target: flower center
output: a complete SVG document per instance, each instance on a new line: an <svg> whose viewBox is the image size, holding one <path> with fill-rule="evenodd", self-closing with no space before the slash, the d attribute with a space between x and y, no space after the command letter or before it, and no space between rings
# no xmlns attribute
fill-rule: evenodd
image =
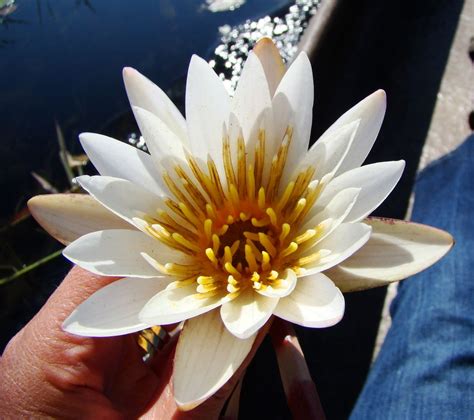
<svg viewBox="0 0 474 420"><path fill-rule="evenodd" d="M210 157L205 168L193 157L187 154L187 166L176 165L173 174L165 172L163 177L173 197L166 200L167 209L159 209L156 216L146 216L141 219L147 232L165 244L189 256L189 264L167 263L163 265L147 256L147 260L163 273L177 278L175 286L196 284L196 298L205 298L220 295L232 299L249 287L262 292L268 288L277 289L286 287L287 283L283 276L285 269L290 268L296 270L320 257L320 252L306 253L325 229L323 225L312 227L301 232L302 223L321 191L321 184L311 179L316 170L311 166L296 174L280 194L280 183L291 143L292 131L289 127L282 142L271 162L265 162L265 131L260 131L251 160L243 138L238 138L236 158L234 163L228 138L223 138L223 170L226 178L222 181L215 163Z"/></svg>

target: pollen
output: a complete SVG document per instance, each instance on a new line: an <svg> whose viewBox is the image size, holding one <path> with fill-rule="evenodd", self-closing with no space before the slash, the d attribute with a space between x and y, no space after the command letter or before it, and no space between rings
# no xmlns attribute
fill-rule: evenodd
<svg viewBox="0 0 474 420"><path fill-rule="evenodd" d="M312 227L305 219L323 189L321 183L312 179L316 169L310 166L293 175L286 185L281 184L293 136L293 129L288 126L278 149L269 162L265 152L266 133L261 129L254 145L248 147L240 134L236 142L231 143L226 135L222 141L222 161L217 164L210 156L205 164L186 152L186 161L163 173L163 179L171 195L165 202L166 208L157 209L156 214L136 217L138 226L157 240L185 255L185 265L154 260L150 255L144 255L145 259L162 273L177 278L169 287L180 287L195 285L195 297L201 299L218 296L232 300L249 287L260 293L287 287L288 283L283 275L287 268L297 271L327 255L315 246L324 233L328 224L320 223Z"/></svg>

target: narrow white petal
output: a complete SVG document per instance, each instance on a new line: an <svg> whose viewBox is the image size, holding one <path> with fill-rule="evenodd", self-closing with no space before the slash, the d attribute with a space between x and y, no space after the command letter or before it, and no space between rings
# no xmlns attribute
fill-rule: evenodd
<svg viewBox="0 0 474 420"><path fill-rule="evenodd" d="M362 223L343 223L330 235L322 241L318 243L316 247L309 249L308 255L317 250L327 250L331 252L327 255L323 255L320 259L313 263L306 265L298 275L300 277L324 271L340 263L349 257L362 247L369 239L371 232L371 227Z"/></svg>
<svg viewBox="0 0 474 420"><path fill-rule="evenodd" d="M150 155L132 146L109 137L93 133L82 133L79 137L82 145L86 153L100 174L106 176L125 179L142 186L155 194L162 194L165 187L161 180L161 176L152 160Z"/></svg>
<svg viewBox="0 0 474 420"><path fill-rule="evenodd" d="M175 323L198 316L215 308L221 305L222 301L221 297L203 298L196 297L196 283L191 285L174 288L170 288L161 292L152 298L144 307L139 316L142 321L154 325L163 325Z"/></svg>
<svg viewBox="0 0 474 420"><path fill-rule="evenodd" d="M66 247L63 252L64 256L76 264L87 270L96 274L107 276L159 277L163 276L146 261L140 253L146 253L163 264L170 262L183 262L184 254L170 248L158 241L138 230L104 230L90 233L81 237Z"/></svg>
<svg viewBox="0 0 474 420"><path fill-rule="evenodd" d="M310 219L303 226L300 230L302 234L308 229L314 229L320 224L330 219L332 221L322 234L318 241L320 241L334 231L345 219L350 212L355 203L360 192L360 188L348 188L337 193L325 208L313 216L311 212L309 215Z"/></svg>
<svg viewBox="0 0 474 420"><path fill-rule="evenodd" d="M141 213L153 215L158 208L165 208L162 200L156 195L127 180L116 178L101 176L81 176L76 179L83 188L87 191L104 206L111 211L134 225L133 218L137 217Z"/></svg>
<svg viewBox="0 0 474 420"><path fill-rule="evenodd" d="M325 175L331 173L336 175L353 142L359 126L360 124L360 120L356 120L335 130L324 138L317 141L310 150L308 154L311 154L311 150L317 145L324 146L325 150L324 159L319 165L315 164L316 170L313 176L314 179L320 179ZM308 163L311 163L310 156L308 156Z"/></svg>
<svg viewBox="0 0 474 420"><path fill-rule="evenodd" d="M141 132L146 142L146 144L154 161L158 163L168 158L185 160L185 156L183 148L184 146L180 139L177 136L165 123L152 113L142 108L137 107L133 107L134 112Z"/></svg>
<svg viewBox="0 0 474 420"><path fill-rule="evenodd" d="M257 293L267 297L276 298L281 298L291 294L294 289L296 285L297 279L295 272L290 269L288 269L283 272L279 278L281 284L277 287L273 287L269 286L263 290L257 290Z"/></svg>
<svg viewBox="0 0 474 420"><path fill-rule="evenodd" d="M338 266L326 272L343 292L362 290L385 285L389 283L405 279L427 268L443 257L451 248L455 242L449 233L436 228L416 223L399 220L389 219L369 218L364 222L373 227L372 234L368 242L358 251Z"/></svg>
<svg viewBox="0 0 474 420"><path fill-rule="evenodd" d="M328 159L327 157L329 153L328 149L328 145L324 142L317 141L317 142L313 144L308 152L304 154L304 156L299 163L296 164L290 177L286 181L288 182L295 179L299 173L305 170L310 167L314 168L315 172L313 176L313 180L319 180L329 172L324 171L328 165L325 164Z"/></svg>
<svg viewBox="0 0 474 420"><path fill-rule="evenodd" d="M250 134L258 116L266 109L271 107L271 99L265 73L261 63L257 56L252 51L248 57L243 68L236 91L231 103L231 109L239 121L244 139L247 143L251 141Z"/></svg>
<svg viewBox="0 0 474 420"><path fill-rule="evenodd" d="M77 335L95 337L105 337L122 335L132 333L152 326L139 320L138 313L151 297L165 288L170 279L156 278L124 278L116 281L100 289L79 305L63 323L63 330Z"/></svg>
<svg viewBox="0 0 474 420"><path fill-rule="evenodd" d="M293 171L296 164L307 151L310 137L312 121L312 111L314 99L314 91L312 71L310 61L305 53L300 53L285 74L278 87L273 100L274 113L275 123L281 126L279 130L282 136L288 124L292 125L293 131L293 137L286 164L284 178L290 175ZM291 110L291 120L285 120L286 116L290 112L286 109L289 106Z"/></svg>
<svg viewBox="0 0 474 420"><path fill-rule="evenodd" d="M340 191L347 188L360 188L361 190L358 198L350 213L346 218L346 222L359 221L368 215L380 205L391 192L398 182L403 172L406 163L402 160L401 161L381 162L363 166L349 171L331 180L323 191L316 204L316 208L324 208L334 195Z"/></svg>
<svg viewBox="0 0 474 420"><path fill-rule="evenodd" d="M251 130L251 133L248 139L246 139L247 155L247 165L255 165L255 154L252 152L258 144L260 132L264 133L265 138L264 159L264 166L262 182L263 186L268 180L269 172L271 167L272 159L281 143L282 138L277 138L275 132L274 127L273 110L270 108L266 108L259 115L254 118L255 122ZM240 127L236 117L231 113L229 128L229 139L236 139L237 137L235 133ZM234 165L236 161L235 157L237 152L236 142L231 142L232 154L234 157Z"/></svg>
<svg viewBox="0 0 474 420"><path fill-rule="evenodd" d="M256 334L246 339L238 339L227 330L221 320L218 310L214 310L198 318L194 318L187 321L179 338L174 361L173 384L174 394L178 407L182 410L191 410L209 398L227 382L238 369L251 349L256 336Z"/></svg>
<svg viewBox="0 0 474 420"><path fill-rule="evenodd" d="M209 153L215 161L222 159L222 139L223 127L228 121L230 109L230 100L227 92L222 82L212 69L207 62L197 56L193 55L189 66L186 89L186 116L189 140L190 142L190 149L194 155L206 161Z"/></svg>
<svg viewBox="0 0 474 420"><path fill-rule="evenodd" d="M136 70L131 68L124 68L123 75L125 85L128 97L131 105L139 107L151 112L163 121L176 135L184 144L188 144L186 127L186 123L180 112L164 92L157 86Z"/></svg>
<svg viewBox="0 0 474 420"><path fill-rule="evenodd" d="M348 153L339 169L339 174L359 166L364 162L374 143L381 127L385 113L386 107L386 93L382 90L378 90L360 102L344 114L322 135L321 140L332 134L332 132L342 126L357 120L361 120L360 125L353 142Z"/></svg>
<svg viewBox="0 0 474 420"><path fill-rule="evenodd" d="M273 158L276 154L283 141L288 137L289 130L293 129L293 137L289 149L289 153L286 160L285 168L284 168L280 185L286 185L290 180L291 175L293 174L302 156L306 156L307 150L303 150L298 143L294 130L296 117L295 112L292 108L287 97L282 93L277 92L272 100L272 109L273 113L272 117L273 123L272 135L265 144L267 150L265 150L265 158L269 163L266 176L268 176L269 169ZM293 156L295 148L300 151L299 159L294 161ZM291 153L291 163L289 159Z"/></svg>
<svg viewBox="0 0 474 420"><path fill-rule="evenodd" d="M328 135L316 142L305 155L301 162L297 165L292 174L292 179L302 171L309 167L316 168L312 179L321 180L325 175L329 174L333 177L337 172L340 165L347 154L356 132L359 125L360 120L356 120L333 131Z"/></svg>
<svg viewBox="0 0 474 420"><path fill-rule="evenodd" d="M273 41L269 38L263 38L258 41L253 50L253 51L260 61L264 70L269 88L270 96L273 96L278 86L286 71L286 68L279 51Z"/></svg>
<svg viewBox="0 0 474 420"><path fill-rule="evenodd" d="M350 149L339 170L340 173L359 167L364 161L371 149L380 130L387 106L387 99L384 90L378 90L364 99L344 114L332 125L326 131L320 138L324 138L334 130L353 121L360 119L360 125Z"/></svg>
<svg viewBox="0 0 474 420"><path fill-rule="evenodd" d="M229 115L229 123L225 126L224 135L233 140L230 144L233 158L237 150L236 141L233 141L238 139L239 135L242 135L242 129L239 121L236 115L231 111ZM261 122L261 117L256 117L257 122Z"/></svg>
<svg viewBox="0 0 474 420"><path fill-rule="evenodd" d="M299 278L295 289L292 294L280 300L274 312L275 315L290 322L307 327L320 328L332 326L340 321L344 313L345 304L343 295L340 291L328 277L321 273L319 273L300 279Z"/></svg>
<svg viewBox="0 0 474 420"><path fill-rule="evenodd" d="M228 330L239 339L244 339L248 338L257 332L268 320L272 314L274 309L279 301L279 297L269 297L258 294L253 289L249 288L241 293L237 298L225 303L221 307L220 314L225 325Z"/></svg>
<svg viewBox="0 0 474 420"><path fill-rule="evenodd" d="M62 243L66 245L84 235L98 230L109 229L134 229L131 225L108 210L90 195L84 194L49 194L36 196L32 198L28 201L28 206L33 216L37 221L49 234Z"/></svg>

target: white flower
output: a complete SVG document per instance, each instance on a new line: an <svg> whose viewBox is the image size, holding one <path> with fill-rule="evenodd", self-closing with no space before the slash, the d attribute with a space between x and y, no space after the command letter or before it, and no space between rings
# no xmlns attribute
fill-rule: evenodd
<svg viewBox="0 0 474 420"><path fill-rule="evenodd" d="M385 92L377 91L339 118L308 151L313 108L313 78L309 58L302 52L286 71L274 44L264 38L247 60L235 96L230 99L221 81L204 60L194 56L189 67L186 95L186 121L162 91L134 69L123 70L127 94L151 155L103 135L85 133L80 136L82 145L101 176L79 176L78 182L96 201L84 195L38 197L29 203L34 216L57 238L69 244L63 254L78 265L96 274L125 277L98 291L76 309L63 325L66 331L85 336L111 336L135 332L153 325L169 324L187 320L177 348L174 379L175 398L182 409L190 409L209 397L229 379L249 352L258 331L272 314L305 327L328 327L338 322L344 314L344 299L341 292L372 287L399 280L429 266L449 250L453 238L436 229L394 220L365 219L390 193L403 173L404 161L385 162L362 166L380 129L385 111Z"/></svg>

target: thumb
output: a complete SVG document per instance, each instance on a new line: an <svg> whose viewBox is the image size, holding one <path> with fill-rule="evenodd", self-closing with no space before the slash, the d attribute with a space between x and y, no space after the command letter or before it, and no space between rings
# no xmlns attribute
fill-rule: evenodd
<svg viewBox="0 0 474 420"><path fill-rule="evenodd" d="M106 342L108 339L99 341L86 337L74 336L63 331L61 325L74 308L93 293L116 279L96 276L78 267L74 267L42 308L20 332L9 342L0 361L0 384L2 396L0 403L0 412L8 413L8 402L14 402L16 413L33 413L44 412L44 402L61 400L66 392L77 386L97 388L102 387L102 374L89 375L93 371L98 372L94 366L87 366L84 362L88 354L104 351L111 344ZM79 376L78 371L83 370Z"/></svg>

